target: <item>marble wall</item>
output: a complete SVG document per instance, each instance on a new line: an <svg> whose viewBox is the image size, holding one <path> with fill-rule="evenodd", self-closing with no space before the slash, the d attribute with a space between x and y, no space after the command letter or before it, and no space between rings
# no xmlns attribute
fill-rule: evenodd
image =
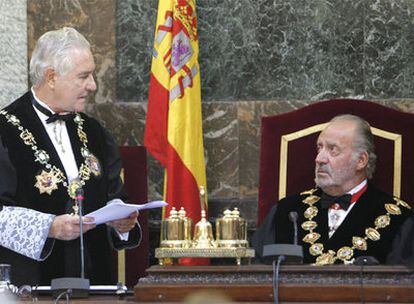
<svg viewBox="0 0 414 304"><path fill-rule="evenodd" d="M97 1L89 0L51 0L47 1L41 0L28 0L27 10L28 20L28 50L29 58L32 51L37 40L44 32L60 28L64 26L68 26L76 28L79 32L83 33L91 44L97 67L95 75L99 88L91 100L95 104L112 103L116 101L116 76L115 57L116 53L115 48L115 21L116 1L110 0L101 0Z"/></svg>
<svg viewBox="0 0 414 304"><path fill-rule="evenodd" d="M323 99L349 97L373 100L404 111L414 112L414 0L254 0L221 1L217 0L199 0L197 4L199 28L205 150L211 215L215 215L226 207L237 205L251 222L255 221L258 183L258 172L260 117L289 111ZM76 27L90 40L96 58L98 91L88 104L88 112L103 122L114 134L120 145L141 145L143 142L151 56L158 0L27 0L27 19L28 53L32 50L35 40L45 31L66 25ZM20 16L2 24L0 40L11 39L10 32L17 33L16 27L25 22L21 18L26 14L25 1L1 1L1 17ZM149 185L151 199L161 197L163 170L150 156ZM10 85L2 72L0 86L1 95ZM0 44L0 54L5 54L4 46ZM12 68L13 73L22 76L16 69ZM3 13L5 6L11 13Z"/></svg>
<svg viewBox="0 0 414 304"><path fill-rule="evenodd" d="M27 74L27 43L26 0L18 0L12 1L4 0L0 0L0 76L0 108L8 104L27 90L28 75Z"/></svg>
<svg viewBox="0 0 414 304"><path fill-rule="evenodd" d="M206 0L198 2L198 14L200 42L200 58L203 104L203 120L210 205L214 211L222 211L224 206L238 204L250 220L254 220L258 186L258 170L260 117L289 111L319 100L340 97L371 99L411 112L414 86L414 20L412 16L414 1L370 0L283 0L229 1ZM156 10L156 0L142 2L133 0L118 2L117 21L117 58L118 80L118 100L127 103L145 103L148 90L148 72ZM162 174L152 162L150 176L152 195L159 196L162 190ZM143 11L147 13L147 19L139 18Z"/></svg>

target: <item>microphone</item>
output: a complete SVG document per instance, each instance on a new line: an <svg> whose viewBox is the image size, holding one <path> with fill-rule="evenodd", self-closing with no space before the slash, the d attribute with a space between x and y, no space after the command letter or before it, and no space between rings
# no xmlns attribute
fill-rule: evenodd
<svg viewBox="0 0 414 304"><path fill-rule="evenodd" d="M298 245L298 230L297 225L298 213L295 211L291 211L288 215L289 220L293 223L293 244L271 244L263 246L263 257L268 257L276 259L280 256L284 256L284 263L289 264L301 264L303 260L303 250L302 246Z"/></svg>
<svg viewBox="0 0 414 304"><path fill-rule="evenodd" d="M353 264L355 265L359 265L360 267L359 277L360 283L360 295L361 303L365 303L365 294L363 276L364 270L364 266L368 266L379 265L379 262L375 257L371 256L359 256L354 260Z"/></svg>
<svg viewBox="0 0 414 304"><path fill-rule="evenodd" d="M298 235L297 221L298 217L298 213L295 211L291 211L288 216L290 221L293 223L294 229L294 235L293 244L296 245L297 245Z"/></svg>
<svg viewBox="0 0 414 304"><path fill-rule="evenodd" d="M90 283L89 279L84 279L84 249L83 226L83 222L82 217L83 213L83 209L84 191L80 186L75 193L75 204L77 204L79 208L80 242L81 274L81 278L73 277L67 277L52 279L51 284L51 288L52 294L54 298L59 298L63 295L66 294L67 297L78 298L85 298L89 296Z"/></svg>
<svg viewBox="0 0 414 304"><path fill-rule="evenodd" d="M356 258L353 263L354 265L367 266L379 265L380 264L378 260L375 257L371 256L360 256Z"/></svg>
<svg viewBox="0 0 414 304"><path fill-rule="evenodd" d="M80 186L77 190L76 188L75 197L75 203L78 205L79 209L79 215L80 235L80 248L81 268L81 278L84 278L84 246L83 227L83 223L82 219L83 213L83 208L84 192L83 190Z"/></svg>

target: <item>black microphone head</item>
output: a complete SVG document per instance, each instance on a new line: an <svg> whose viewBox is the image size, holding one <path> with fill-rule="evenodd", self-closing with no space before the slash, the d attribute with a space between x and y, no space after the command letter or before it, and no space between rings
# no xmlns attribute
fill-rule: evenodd
<svg viewBox="0 0 414 304"><path fill-rule="evenodd" d="M298 213L295 211L291 211L288 216L290 221L294 223L297 221L298 217Z"/></svg>
<svg viewBox="0 0 414 304"><path fill-rule="evenodd" d="M378 260L373 256L360 256L356 258L353 263L355 265L363 265L361 266L368 265L366 266L378 265L380 264Z"/></svg>

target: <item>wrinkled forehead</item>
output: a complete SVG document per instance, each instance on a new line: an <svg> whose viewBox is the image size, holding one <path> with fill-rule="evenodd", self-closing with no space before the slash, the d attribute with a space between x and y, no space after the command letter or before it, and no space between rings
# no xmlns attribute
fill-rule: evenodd
<svg viewBox="0 0 414 304"><path fill-rule="evenodd" d="M325 142L332 144L339 144L343 145L352 144L354 140L356 131L356 125L354 122L345 120L339 120L330 123L320 134L318 138L318 143Z"/></svg>
<svg viewBox="0 0 414 304"><path fill-rule="evenodd" d="M93 56L89 48L73 48L70 53L70 55L72 59L73 65L73 69L76 70L89 70L93 71L95 68L95 64Z"/></svg>

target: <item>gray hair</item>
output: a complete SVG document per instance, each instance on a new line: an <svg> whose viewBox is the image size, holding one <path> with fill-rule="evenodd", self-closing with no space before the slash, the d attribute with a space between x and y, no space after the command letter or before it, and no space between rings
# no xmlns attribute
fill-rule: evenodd
<svg viewBox="0 0 414 304"><path fill-rule="evenodd" d="M354 150L355 148L354 156L357 157L363 152L367 152L368 156L368 161L365 170L368 179L372 178L375 170L377 155L376 157L375 150L374 137L371 131L371 128L368 122L361 118L355 115L347 114L342 114L344 115L339 115L333 118L330 122L342 120L354 122L356 126L356 134L354 144Z"/></svg>
<svg viewBox="0 0 414 304"><path fill-rule="evenodd" d="M73 60L71 54L72 51L79 48L90 49L90 45L83 35L73 28L68 27L64 27L61 29L47 32L39 38L33 51L30 63L30 78L33 85L39 85L44 79L44 74L47 69L50 68L54 69L59 75L64 75L73 68Z"/></svg>

